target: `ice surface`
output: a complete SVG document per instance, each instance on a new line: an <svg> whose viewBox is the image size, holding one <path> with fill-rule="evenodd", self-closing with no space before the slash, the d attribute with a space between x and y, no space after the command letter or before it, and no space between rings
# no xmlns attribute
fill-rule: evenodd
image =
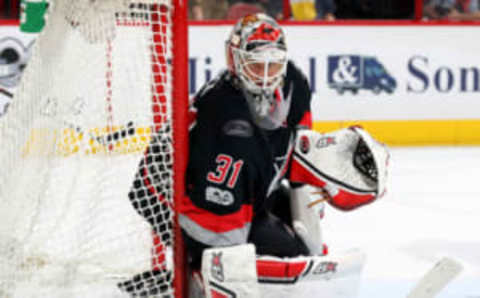
<svg viewBox="0 0 480 298"><path fill-rule="evenodd" d="M324 221L324 235L331 251L358 247L367 253L367 262L363 274L363 280L359 298L404 298L422 276L443 256L453 256L464 265L465 270L442 291L437 298L480 298L480 147L420 147L418 148L392 148L388 192L386 196L379 201L355 211L346 213L328 207Z"/></svg>

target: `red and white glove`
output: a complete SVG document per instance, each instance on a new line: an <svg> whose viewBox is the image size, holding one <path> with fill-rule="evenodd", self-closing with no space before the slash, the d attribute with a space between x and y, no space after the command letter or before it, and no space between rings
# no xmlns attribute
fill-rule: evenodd
<svg viewBox="0 0 480 298"><path fill-rule="evenodd" d="M293 156L289 181L304 183L321 188L327 192L329 196L328 202L333 206L342 210L352 210L366 204L370 203L384 195L386 190L387 173L389 154L386 146L377 142L364 130L358 127L352 127L325 134L321 134L311 130L300 130L298 133Z"/></svg>

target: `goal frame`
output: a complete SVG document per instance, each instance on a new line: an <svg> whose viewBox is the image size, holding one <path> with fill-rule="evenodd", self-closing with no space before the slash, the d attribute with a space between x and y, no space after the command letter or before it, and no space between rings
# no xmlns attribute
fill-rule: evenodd
<svg viewBox="0 0 480 298"><path fill-rule="evenodd" d="M3 293L26 296L33 295L34 290L49 292L69 290L83 293L87 282L93 281L91 288L103 293L101 287L106 286L105 292L144 290L138 288L126 289L129 283L139 276L147 280L146 273L153 274L159 284L145 284L147 290L168 292L168 297L183 298L188 296L187 261L181 230L178 221L178 210L186 194L185 178L188 160L188 109L189 105L188 70L188 2L184 0L113 0L93 2L82 1L76 6L70 6L70 0L63 0L53 5L46 28L40 35L36 43L12 106L0 126L0 135L11 143L0 157L6 169L18 169L0 177L0 205L2 218L6 223L0 231L0 270L0 297ZM104 216L92 216L97 222L86 216L86 227L102 227L92 231L93 237L112 235L123 241L114 242L108 237L103 237L85 258L68 259L81 251L83 244L75 246L79 241L96 240L80 230L79 237L60 226L58 233L51 233L73 202L80 202L77 215L85 215L90 199L98 196L75 191L77 182L69 182L59 192L58 199L67 198L60 206L57 213L48 211L56 208L40 207L41 202L56 203L55 185L64 185L60 181L83 181L82 177L93 176L88 169L98 166L92 157L87 166L82 166L82 173L63 175L65 168L58 166L65 164L61 158L73 156L72 165L84 164L83 156L93 157L97 152L102 159L98 170L105 174L105 184L92 183L91 190L101 192L106 200L100 207ZM157 159L166 173L157 186L168 195L168 211L161 215L164 230L151 223L139 210L130 195L123 197L128 191L128 182L146 159L142 159L152 139L157 137L157 133L169 142L163 157ZM108 220L116 216L131 228L110 230L101 226L100 220L108 221L110 227L116 225ZM61 270L76 268L86 259L87 263L79 274L68 275L70 285L63 282ZM122 179L105 170L118 160L127 162L119 168ZM83 224L79 217L71 215L63 227L74 228ZM16 185L14 176L29 168L31 160L33 169L46 169L41 171L32 170ZM86 81L92 85L87 88L78 87L86 70L93 72ZM152 204L163 199L156 191L150 195ZM45 178L21 188L32 180L37 172ZM89 63L77 62L86 49ZM127 252L133 247L132 258L122 258L123 251ZM26 202L15 204L13 199L24 196ZM44 75L40 71L57 75L61 79L53 80L53 75ZM132 118L139 121L137 127L130 126ZM63 245L64 239L71 240L72 246ZM137 101L121 101L132 97L141 99ZM53 55L63 50L72 54ZM48 257L51 250L53 256L60 255L59 259ZM66 179L50 180L55 175ZM70 247L74 248L71 253L63 255ZM57 47L53 51L50 46L65 43ZM91 261L92 256L98 257L98 262ZM104 272L99 267L108 263ZM132 28L116 30L124 25ZM137 134L130 139L119 139ZM131 92L123 93L130 86ZM84 104L88 98L90 105ZM28 191L29 186L36 191ZM103 188L113 189L103 192Z"/></svg>
<svg viewBox="0 0 480 298"><path fill-rule="evenodd" d="M186 194L185 173L187 168L188 146L188 101L189 97L188 88L188 4L187 0L172 0L174 5L172 20L172 30L173 34L172 49L172 62L173 66L172 75L172 99L175 103L173 106L174 144L174 160L173 164L174 180L174 200L175 204L174 221L174 237L175 241L174 262L174 278L173 285L175 292L175 298L186 298L188 294L188 287L186 267L186 255L180 228L178 224L178 207L183 198Z"/></svg>

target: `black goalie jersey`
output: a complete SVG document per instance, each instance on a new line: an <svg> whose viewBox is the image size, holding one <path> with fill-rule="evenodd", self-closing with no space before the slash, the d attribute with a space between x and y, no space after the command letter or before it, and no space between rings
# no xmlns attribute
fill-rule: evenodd
<svg viewBox="0 0 480 298"><path fill-rule="evenodd" d="M205 85L195 98L194 105L196 119L190 132L190 151L186 181L188 196L180 207L179 221L185 236L188 249L193 257L198 257L204 247L225 246L246 243L254 216L265 209L265 205L269 196L278 186L279 181L287 174L296 129L300 127L311 128L310 91L307 80L298 68L289 62L287 66L286 78L278 99L291 101L287 118L281 127L274 130L260 129L253 120L247 103L242 91L236 88L232 78L227 71L221 74L214 80ZM161 193L165 187L161 185L162 179L158 179L159 187L152 187L153 181L146 179L145 172L149 172L151 177L160 176L162 171L156 164L154 159L145 159L140 166L131 194L131 198L143 195L144 199L136 206L143 205L157 204L159 211L162 207ZM146 217L158 232L168 227L155 226L163 220L155 219L155 214L143 214L142 208L135 208ZM162 141L158 139L150 145L149 151L161 150ZM156 210L149 208L145 210Z"/></svg>

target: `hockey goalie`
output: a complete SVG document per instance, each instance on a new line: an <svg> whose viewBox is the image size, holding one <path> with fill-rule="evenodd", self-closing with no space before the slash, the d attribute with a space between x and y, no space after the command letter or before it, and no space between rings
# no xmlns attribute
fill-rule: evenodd
<svg viewBox="0 0 480 298"><path fill-rule="evenodd" d="M310 89L305 76L287 57L287 45L284 32L273 19L263 14L243 16L234 27L226 44L227 69L203 87L193 99L189 160L186 178L186 196L180 207L179 219L187 249L190 272L190 297L354 297L365 257L360 251L330 252L322 239L321 222L326 204L347 211L373 202L384 194L387 169L388 153L385 147L376 141L364 130L356 126L325 134L311 130ZM151 189L149 177L155 177L156 168L154 159L146 159L140 166L133 189ZM149 151L159 150L166 141L154 137ZM142 193L146 205L154 193ZM155 229L159 221L150 220Z"/></svg>
<svg viewBox="0 0 480 298"><path fill-rule="evenodd" d="M384 194L388 159L388 154L384 146L376 142L361 128L353 127L326 134L305 129L297 131L292 147L285 162L289 163L284 181L265 199L267 203L258 208L254 197L251 213L242 211L242 206L233 213L220 214L216 211L202 212L201 208L188 201L184 206L181 221L190 252L192 270L191 297L356 297L365 257L361 251L354 249L344 252L329 252L322 238L321 224L326 204L345 211L352 210L374 201ZM235 203L236 197L234 191L217 189L215 194L208 194L218 201Z"/></svg>

